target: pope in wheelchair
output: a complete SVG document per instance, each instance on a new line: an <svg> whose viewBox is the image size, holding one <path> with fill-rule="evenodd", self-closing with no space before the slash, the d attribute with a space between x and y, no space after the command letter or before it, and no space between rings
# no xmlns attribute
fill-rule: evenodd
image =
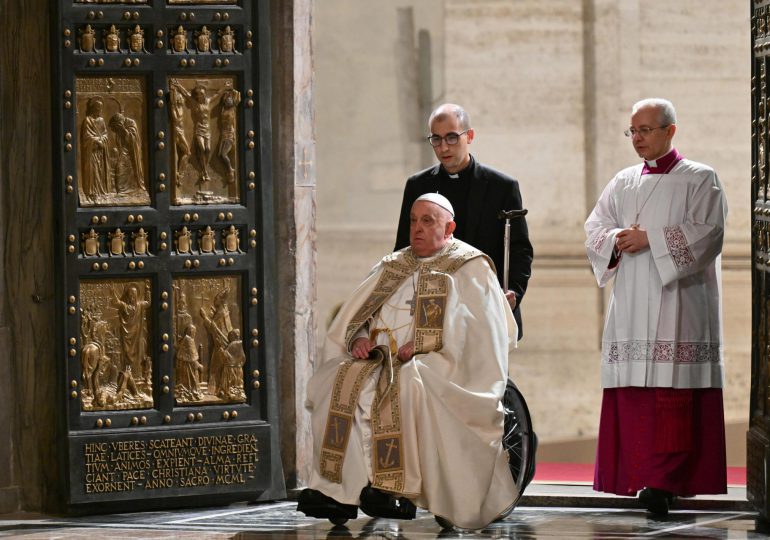
<svg viewBox="0 0 770 540"><path fill-rule="evenodd" d="M512 511L534 471L534 439L525 402L508 378L510 357L516 346L517 327L490 261L483 253L452 237L454 212L448 200L437 194L426 194L416 200L410 213L410 246L385 257L342 307L329 328L324 355L308 385L306 407L311 411L314 451L309 487L301 492L297 509L309 516L328 519L337 525L357 517L359 508L371 517L413 519L418 506L431 512L443 528L479 529Z"/></svg>

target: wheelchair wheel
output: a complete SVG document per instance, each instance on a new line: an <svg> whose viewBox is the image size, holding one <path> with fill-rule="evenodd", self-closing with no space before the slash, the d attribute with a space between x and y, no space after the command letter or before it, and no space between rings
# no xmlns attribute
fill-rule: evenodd
<svg viewBox="0 0 770 540"><path fill-rule="evenodd" d="M508 380L503 402L505 416L504 421L503 447L507 451L510 471L519 492L519 499L515 500L516 504L535 475L535 457L537 445L537 438L534 432L529 411L523 396L512 381Z"/></svg>

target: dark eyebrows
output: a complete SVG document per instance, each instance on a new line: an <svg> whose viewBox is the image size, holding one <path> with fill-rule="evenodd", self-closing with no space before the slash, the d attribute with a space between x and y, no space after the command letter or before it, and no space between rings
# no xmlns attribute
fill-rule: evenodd
<svg viewBox="0 0 770 540"><path fill-rule="evenodd" d="M427 218L433 220L438 220L440 216L432 213L422 214L419 216L415 215L414 213L410 213L410 220L426 219Z"/></svg>

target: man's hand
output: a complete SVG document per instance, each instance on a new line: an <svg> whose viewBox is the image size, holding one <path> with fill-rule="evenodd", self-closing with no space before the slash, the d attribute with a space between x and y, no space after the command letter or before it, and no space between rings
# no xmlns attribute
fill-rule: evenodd
<svg viewBox="0 0 770 540"><path fill-rule="evenodd" d="M398 349L398 358L403 362L407 362L411 360L414 355L414 345L413 341L409 341L409 342L405 344Z"/></svg>
<svg viewBox="0 0 770 540"><path fill-rule="evenodd" d="M354 358L359 359L367 359L371 350L372 350L373 346L372 342L368 338L364 337L359 337L354 341L351 349L351 353Z"/></svg>
<svg viewBox="0 0 770 540"><path fill-rule="evenodd" d="M505 292L505 296L512 310L515 309L517 302L516 296L514 292L509 290Z"/></svg>
<svg viewBox="0 0 770 540"><path fill-rule="evenodd" d="M635 227L630 227L632 228L625 229L618 233L616 239L616 245L621 252L635 253L643 250L649 248L649 243L646 230Z"/></svg>

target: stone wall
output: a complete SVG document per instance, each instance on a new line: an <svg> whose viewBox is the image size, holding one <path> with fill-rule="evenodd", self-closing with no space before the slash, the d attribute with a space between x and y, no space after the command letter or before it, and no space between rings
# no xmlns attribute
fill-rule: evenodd
<svg viewBox="0 0 770 540"><path fill-rule="evenodd" d="M527 398L544 450L565 441L590 441L597 433L600 398L598 357L607 291L598 290L585 258L583 224L599 193L618 169L639 161L624 134L632 102L647 96L668 97L677 107L679 123L675 145L686 157L713 165L725 187L730 205L723 264L727 421L747 423L750 367L749 189L750 185L750 49L748 4L744 1L652 0L432 0L383 2L352 0L325 0L316 4L316 134L318 142L318 329L320 342L329 311L352 291L381 256L392 248L404 179L426 164L425 113L415 125L412 115L424 105L403 103L430 90L431 105L456 100L469 110L476 133L471 152L479 159L519 178L535 253L533 276L522 307L527 333L517 352L518 383ZM424 58L425 35L430 36L430 63L417 63L418 77L404 71L415 59L405 53L405 31L412 31L416 57ZM731 464L743 463L745 452L740 444L728 451Z"/></svg>
<svg viewBox="0 0 770 540"><path fill-rule="evenodd" d="M279 379L282 434L281 452L287 488L295 488L298 479L307 477L309 452L312 442L309 426L309 417L303 406L306 382L312 372L312 362L316 349L315 316L315 170L312 27L313 4L311 0L271 0L271 22L273 33L273 130L277 264L279 283L277 295L281 341L281 355Z"/></svg>

